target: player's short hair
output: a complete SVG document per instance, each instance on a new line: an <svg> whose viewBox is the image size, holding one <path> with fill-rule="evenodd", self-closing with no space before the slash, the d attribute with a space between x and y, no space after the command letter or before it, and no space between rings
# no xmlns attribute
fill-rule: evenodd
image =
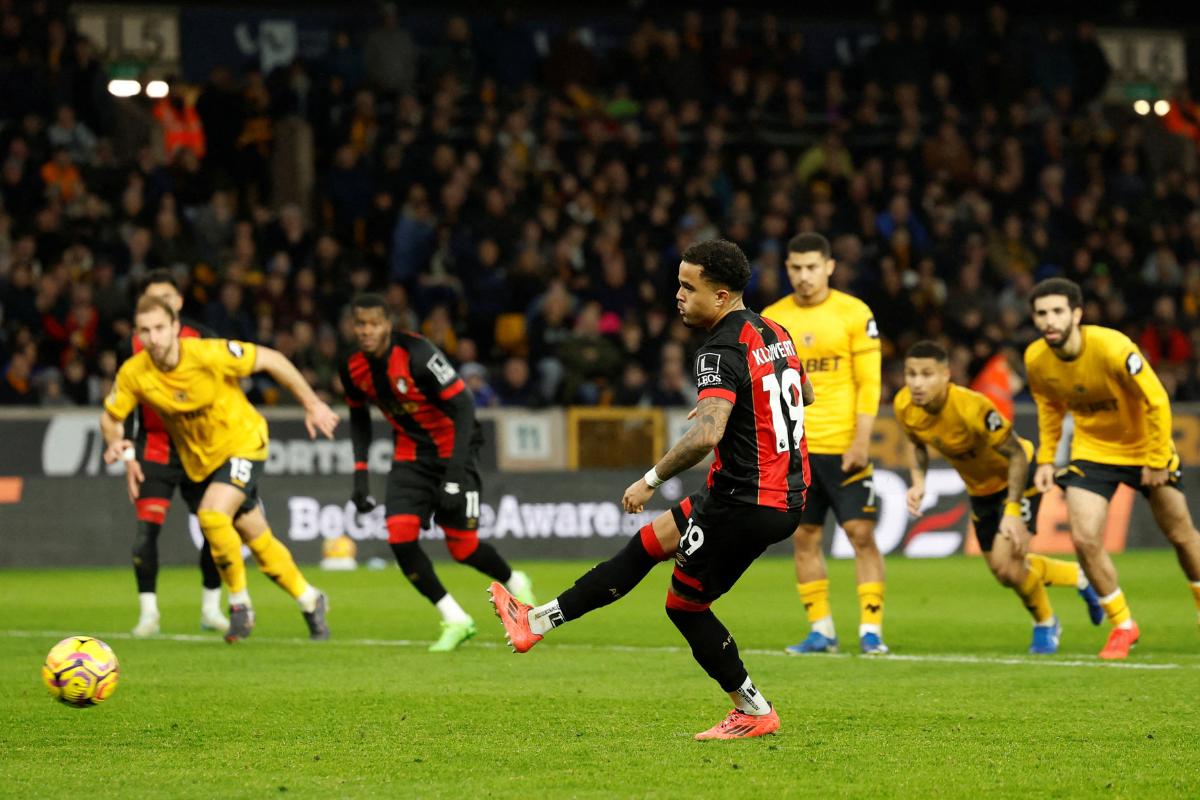
<svg viewBox="0 0 1200 800"><path fill-rule="evenodd" d="M927 358L932 359L939 363L948 363L948 352L939 344L930 340L921 340L909 347L905 355L906 359L910 358L923 359Z"/></svg>
<svg viewBox="0 0 1200 800"><path fill-rule="evenodd" d="M1030 295L1030 304L1032 308L1037 299L1052 296L1065 296L1071 310L1082 307L1083 299L1081 288L1076 282L1060 277L1051 277L1041 281L1034 286Z"/></svg>
<svg viewBox="0 0 1200 800"><path fill-rule="evenodd" d="M144 295L151 285L160 284L168 284L174 288L177 292L180 291L180 287L173 273L167 269L160 268L149 271L140 283L138 289L139 296Z"/></svg>
<svg viewBox="0 0 1200 800"><path fill-rule="evenodd" d="M691 245L682 253L682 261L701 267L703 277L709 282L721 285L737 293L741 293L749 282L751 274L750 264L746 256L738 245L727 240L715 239Z"/></svg>
<svg viewBox="0 0 1200 800"><path fill-rule="evenodd" d="M787 249L788 253L798 253L819 252L823 258L827 259L831 258L831 245L826 237L818 233L800 233L789 240Z"/></svg>
<svg viewBox="0 0 1200 800"><path fill-rule="evenodd" d="M362 293L354 297L351 303L351 311L362 310L379 309L383 311L386 315L388 311L388 306L385 298L380 293Z"/></svg>
<svg viewBox="0 0 1200 800"><path fill-rule="evenodd" d="M144 295L139 298L135 312L135 316L158 309L164 311L172 322L177 321L178 317L176 312L167 302L160 298L148 295Z"/></svg>

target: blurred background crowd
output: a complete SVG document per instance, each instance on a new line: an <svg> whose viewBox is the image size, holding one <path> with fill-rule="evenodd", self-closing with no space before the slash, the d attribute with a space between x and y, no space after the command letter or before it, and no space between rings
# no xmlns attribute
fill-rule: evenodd
<svg viewBox="0 0 1200 800"><path fill-rule="evenodd" d="M888 357L926 336L951 344L956 380L999 381L1019 397L1019 353L1031 338L1026 293L1043 276L1066 275L1086 287L1086 320L1122 329L1139 342L1175 399L1200 399L1200 179L1193 156L1200 131L1184 92L1162 118L1101 105L1110 70L1091 23L1026 25L997 3L960 14L908 14L876 20L871 38L832 68L817 65L805 22L755 10L674 11L631 18L620 40L602 48L580 29L565 29L540 46L511 10L488 18L445 15L435 36L414 37L394 6L384 5L368 25L333 30L328 57L263 70L253 62L219 65L202 85L171 79L166 97L119 99L110 94L102 55L51 2L0 1L0 404L96 405L108 389L139 281L150 269L170 268L187 297L184 314L225 336L272 345L288 355L325 396L340 397L336 365L352 343L345 305L356 291L382 291L401 326L427 335L456 362L480 406L561 404L686 405L694 401L690 359L696 336L677 320L673 300L679 255L689 244L719 235L741 244L755 267L747 303L758 310L790 291L783 266L788 238L803 230L824 233L834 245L836 286L863 298L875 312ZM895 361L885 358L885 400L902 381ZM289 402L268 384L255 385L257 400Z"/></svg>

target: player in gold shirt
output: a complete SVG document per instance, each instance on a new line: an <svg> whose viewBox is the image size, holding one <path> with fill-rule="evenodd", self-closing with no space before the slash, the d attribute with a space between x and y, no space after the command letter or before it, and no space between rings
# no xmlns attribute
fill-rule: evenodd
<svg viewBox="0 0 1200 800"><path fill-rule="evenodd" d="M1118 583L1116 568L1103 546L1103 532L1109 501L1121 482L1146 495L1160 529L1173 545L1200 609L1200 534L1195 529L1180 484L1180 460L1173 447L1171 409L1165 389L1135 344L1119 331L1082 324L1082 294L1079 286L1063 278L1050 278L1036 285L1031 294L1033 321L1042 337L1026 349L1025 360L1028 382L1037 405L1040 431L1035 481L1039 491L1048 491L1055 481L1065 489L1073 540L1083 569L1098 592L1113 629L1099 657L1123 660L1141 635ZM1054 457L1067 411L1073 414L1075 427L1068 468L1055 473Z"/></svg>
<svg viewBox="0 0 1200 800"><path fill-rule="evenodd" d="M837 651L837 639L830 608L827 572L821 547L824 520L831 509L855 550L860 611L859 646L866 655L887 653L882 637L884 590L884 565L874 537L878 511L868 450L881 392L881 352L879 334L872 312L862 301L830 287L829 281L835 267L828 241L818 233L799 234L789 242L786 265L794 293L763 309L762 315L786 327L815 390L815 402L805 410L805 427L812 478L800 524L793 539L797 586L812 630L803 641L786 649L793 654Z"/></svg>
<svg viewBox="0 0 1200 800"><path fill-rule="evenodd" d="M241 547L244 540L264 572L297 600L313 639L328 639L325 596L305 581L286 546L274 537L258 502L257 483L267 456L267 423L242 392L238 379L263 370L297 397L305 408L310 436L319 430L330 438L339 418L313 392L296 369L279 351L231 340L180 338L180 323L173 308L158 297L143 296L135 312L135 331L145 349L122 364L100 420L107 447L104 456L107 464L123 459L137 484L143 476L131 444L124 436L122 421L142 402L159 412L187 476L180 493L197 516L229 594L230 626L224 637L231 642L248 637L255 619L247 590Z"/></svg>
<svg viewBox="0 0 1200 800"><path fill-rule="evenodd" d="M1077 564L1028 553L1030 537L1036 530L1036 517L1041 495L1032 483L1029 467L1034 445L1016 435L1009 420L1005 419L987 396L951 382L947 351L934 342L922 341L911 346L904 361L905 385L894 398L895 418L907 435L912 484L907 494L908 510L914 516L921 516L931 445L947 459L963 479L970 500L976 537L994 576L1004 586L1013 588L1035 620L1030 654L1052 654L1057 652L1062 625L1054 614L1045 585L1076 587L1088 606L1092 624L1099 624L1105 617L1097 595Z"/></svg>

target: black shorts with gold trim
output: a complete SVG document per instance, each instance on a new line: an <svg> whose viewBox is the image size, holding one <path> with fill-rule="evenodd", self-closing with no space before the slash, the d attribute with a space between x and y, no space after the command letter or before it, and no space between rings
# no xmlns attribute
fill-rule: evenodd
<svg viewBox="0 0 1200 800"><path fill-rule="evenodd" d="M1141 483L1142 467L1133 465L1115 465L1085 460L1073 460L1063 469L1058 471L1055 476L1056 483L1065 490L1069 487L1074 487L1087 490L1110 500L1121 483L1125 484L1149 497L1151 489ZM1180 456L1173 454L1168 465L1168 479L1166 485L1182 489L1182 476Z"/></svg>
<svg viewBox="0 0 1200 800"><path fill-rule="evenodd" d="M228 484L242 491L245 497L234 518L255 509L259 505L258 482L265 468L265 461L238 457L231 457L202 481L192 481L185 477L180 486L180 492L191 513L196 513L200 502L211 482Z"/></svg>
<svg viewBox="0 0 1200 800"><path fill-rule="evenodd" d="M828 510L832 510L836 520L841 524L853 520L864 519L874 522L878 517L878 501L874 487L872 464L855 473L843 473L841 466L842 455L809 453L811 484L807 491L806 503L801 515L801 524L823 525Z"/></svg>
<svg viewBox="0 0 1200 800"><path fill-rule="evenodd" d="M992 550L995 538L998 532L1008 494L1007 489L988 495L970 497L971 515L976 537L981 550L986 553ZM1036 523L1042 495L1033 484L1033 470L1030 470L1030 478L1021 501L1021 516L1031 534L1036 534Z"/></svg>

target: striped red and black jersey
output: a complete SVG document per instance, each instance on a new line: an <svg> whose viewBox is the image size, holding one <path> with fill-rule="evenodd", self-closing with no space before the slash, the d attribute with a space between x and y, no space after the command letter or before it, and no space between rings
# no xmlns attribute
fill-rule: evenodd
<svg viewBox="0 0 1200 800"><path fill-rule="evenodd" d="M127 436L134 437L138 461L166 464L179 465L178 457L157 411L149 405L140 404L136 414L129 416L126 429ZM217 334L211 329L198 323L181 318L180 338L215 338ZM118 369L126 360L144 349L139 337L135 334L120 342L117 349ZM129 425L136 425L136 434L130 429Z"/></svg>
<svg viewBox="0 0 1200 800"><path fill-rule="evenodd" d="M782 510L801 511L810 477L804 423L803 385L808 380L788 332L779 325L747 309L729 313L710 332L710 336L697 351L695 377L700 399L717 396L734 404L723 435L715 450L707 481L710 493L721 498Z"/></svg>
<svg viewBox="0 0 1200 800"><path fill-rule="evenodd" d="M402 332L395 335L391 345L382 357L371 356L361 351L353 353L341 366L341 379L347 404L353 408L369 403L379 408L394 430L394 461L431 463L450 459L457 445L461 446L460 436L468 437L467 445L473 455L483 444L482 430L474 414L474 403L470 400L469 429L465 431L456 430L453 405L463 392L469 400L470 392L445 355L428 340L417 334Z"/></svg>

